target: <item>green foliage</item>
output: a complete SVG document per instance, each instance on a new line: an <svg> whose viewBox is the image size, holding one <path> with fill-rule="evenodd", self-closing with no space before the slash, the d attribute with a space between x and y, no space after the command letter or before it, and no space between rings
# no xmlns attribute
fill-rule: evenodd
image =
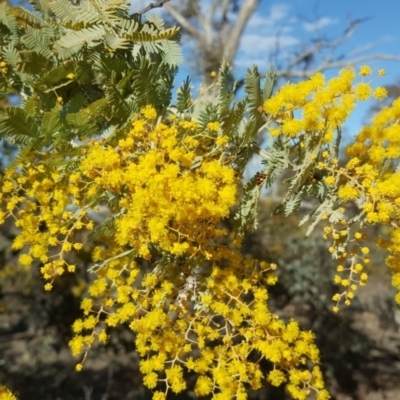
<svg viewBox="0 0 400 400"><path fill-rule="evenodd" d="M244 83L245 81L244 88L248 102L248 110L247 110L251 117L261 120L263 112L262 107L262 95L260 87L260 76L257 67L254 65L252 69L248 69L245 78Z"/></svg>
<svg viewBox="0 0 400 400"><path fill-rule="evenodd" d="M227 64L223 63L220 68L218 79L219 93L218 97L219 99L220 113L226 110L233 99L236 86L236 84L233 80L232 74L230 69Z"/></svg>
<svg viewBox="0 0 400 400"><path fill-rule="evenodd" d="M178 44L179 32L177 27L165 29L162 21L156 18L145 22L129 17L127 3L121 0L107 1L86 1L77 6L66 0L51 2L43 0L31 2L35 11L11 7L4 3L0 4L0 28L3 33L0 43L0 59L8 65L7 74L0 74L0 95L17 94L21 96L22 102L20 107L11 107L1 112L0 117L1 136L21 145L55 148L59 150L59 164L68 157L64 144L69 143L76 147L101 134L109 135L125 125L143 105L152 104L160 111L169 105L173 78L176 73L176 67L183 58Z"/></svg>
<svg viewBox="0 0 400 400"><path fill-rule="evenodd" d="M259 202L261 188L256 184L256 175L246 184L246 190L241 201L234 217L235 228L239 235L243 235L246 231L250 230L255 230L258 225L258 200Z"/></svg>
<svg viewBox="0 0 400 400"><path fill-rule="evenodd" d="M276 78L277 78L275 69L272 67L270 67L266 75L262 94L263 100L264 101L268 100L272 95L274 87L276 82Z"/></svg>
<svg viewBox="0 0 400 400"><path fill-rule="evenodd" d="M31 116L24 110L20 108L16 107L9 107L4 110L0 116L0 129L1 137L8 136L11 142L22 144L27 143L36 138L38 134L38 126L35 121L35 119Z"/></svg>
<svg viewBox="0 0 400 400"><path fill-rule="evenodd" d="M13 40L16 40L18 37L18 25L16 17L10 11L10 7L6 2L2 2L1 4L0 2L0 22L4 36L7 36Z"/></svg>
<svg viewBox="0 0 400 400"><path fill-rule="evenodd" d="M187 110L188 110L191 105L192 98L191 97L190 83L190 79L188 76L178 91L177 100L177 104L176 104L178 112L183 112Z"/></svg>

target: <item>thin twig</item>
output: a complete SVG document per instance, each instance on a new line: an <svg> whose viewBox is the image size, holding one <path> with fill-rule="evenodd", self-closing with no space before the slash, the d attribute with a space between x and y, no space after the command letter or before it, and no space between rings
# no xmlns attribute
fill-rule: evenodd
<svg viewBox="0 0 400 400"><path fill-rule="evenodd" d="M167 12L175 19L177 23L183 27L191 35L201 43L204 45L206 44L204 39L201 34L188 19L184 17L181 13L170 4L166 4L165 8L166 8ZM197 14L197 15L199 19L200 25L202 25L202 18L200 13Z"/></svg>
<svg viewBox="0 0 400 400"><path fill-rule="evenodd" d="M155 3L151 3L146 7L136 13L135 13L129 16L131 17L144 14L145 13L155 8L161 8L167 2L171 0L160 0Z"/></svg>

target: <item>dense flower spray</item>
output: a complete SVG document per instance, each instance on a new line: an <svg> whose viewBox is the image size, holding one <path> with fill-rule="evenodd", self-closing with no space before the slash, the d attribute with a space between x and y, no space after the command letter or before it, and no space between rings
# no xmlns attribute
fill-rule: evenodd
<svg viewBox="0 0 400 400"><path fill-rule="evenodd" d="M134 334L145 386L155 390L154 399L163 400L169 391L178 393L187 388L184 371L195 371L197 379L194 389L197 396L212 395L214 399L246 399L248 389L259 389L265 381L276 386L284 384L293 399L306 399L312 391L319 400L330 398L323 384L318 350L312 332L302 331L296 321L283 321L268 309L268 286L276 284L275 265L243 256L240 252L241 236L231 234L223 223L241 199L240 190L258 192L275 176L266 169L243 188L241 176L244 168L237 162L236 148L224 129L224 122L216 118L203 125L190 116L171 113L160 115L153 106L147 105L138 112L127 127L110 139L93 138L83 144L77 168L49 170L47 161L55 155L49 150L38 151L36 156L8 169L1 181L1 222L11 217L19 229L12 248L22 251L19 260L25 266L40 264L46 290L51 290L55 279L65 273L74 273L78 266L70 262L69 254L87 247L91 250L94 277L81 304L83 317L73 323L72 353L81 358L76 370L82 369L90 347L97 342L106 343L113 327L127 323ZM336 312L342 300L349 305L358 286L366 284L365 266L369 261L363 226L378 223L391 227L391 238L379 241L391 254L386 263L393 269L393 285L400 289L399 238L399 173L394 165L400 154L398 145L400 112L399 100L381 111L346 150L350 160L344 166L340 165L335 147L340 129L358 102L373 96L379 100L386 96L385 88L373 89L365 80L371 73L370 67L361 67L359 83L353 69L346 69L326 83L323 74L316 74L307 81L286 85L264 102L259 111L271 136L289 147L286 163L300 178L288 189L293 193L312 193L313 187L324 188L319 194L323 202L312 218L325 224L324 237L332 241L330 252L338 261L336 283L342 288L334 297ZM359 208L356 217L347 216L345 207L353 202ZM110 216L99 226L99 215L105 207ZM259 368L262 359L271 367L266 373ZM321 180L314 179L315 171L323 175Z"/></svg>
<svg viewBox="0 0 400 400"><path fill-rule="evenodd" d="M209 123L203 131L195 121L172 116L159 122L155 109L148 105L137 115L125 135L113 146L101 140L92 140L84 151L79 168L72 172L48 173L45 168L47 153L41 153L40 160L7 172L2 183L2 200L7 207L2 219L13 216L20 231L13 244L14 249L28 248L19 258L25 266L39 260L47 291L51 290L54 279L66 272L74 273L76 266L68 263L68 253L80 250L84 244L74 239L80 230L93 230L103 194L113 198L111 235L100 234L92 253L96 278L87 289L88 296L82 301L83 318L73 324L74 337L70 343L73 355L84 355L76 369L81 369L90 347L96 342L106 343L109 329L126 322L136 335L136 348L142 359L140 367L145 385L153 389L164 381L167 391L155 393L154 398L161 400L169 390L178 393L186 388L183 367L198 374L195 393L200 396L211 394L217 399L236 397L244 400L247 388L260 389L264 379L277 386L285 382L293 398L304 399L310 390L316 391L319 399L328 398L318 365L319 357L312 332L302 332L295 321L285 323L269 311L267 286L276 283L275 265L243 257L238 250L240 240L227 242L228 232L221 224L237 201L241 178L237 167L231 160L229 141L221 133L219 121ZM273 368L266 376L260 370L259 361L267 359ZM145 269L143 261L151 265Z"/></svg>
<svg viewBox="0 0 400 400"><path fill-rule="evenodd" d="M379 101L388 96L384 87L372 88L370 83L365 81L372 73L371 67L363 66L359 71L362 82L355 82L356 74L353 69L344 69L334 78L325 84L325 77L321 74L316 74L308 80L297 84L287 84L274 96L264 103L264 110L273 116L273 126L270 131L273 136L287 136L294 140L300 151L311 145L310 140L322 144L312 156L313 161L311 170L318 170L324 177L324 183L332 193L332 208L321 212L318 218L329 223L324 230L324 238L333 240L329 250L339 262L334 282L344 289L332 298L337 304L333 309L338 312L341 300L348 306L358 286L365 286L368 276L364 266L370 262L369 255L370 249L363 243L366 238L363 228L370 224L378 224L387 225L391 230L390 240L379 239L378 244L393 254L387 258L387 265L393 270L393 285L400 290L400 264L396 261L399 248L396 244L399 236L399 172L396 166L400 155L399 141L400 125L400 99L395 100L391 106L383 108L371 121L370 125L363 128L356 137L355 142L347 147L346 154L348 161L345 165L341 166L332 145L337 138L338 132L355 107L357 101L365 101L372 96ZM354 216L346 215L346 207L350 204L355 204L360 211ZM396 301L400 305L400 294L396 295ZM379 70L378 75L383 76L385 71Z"/></svg>

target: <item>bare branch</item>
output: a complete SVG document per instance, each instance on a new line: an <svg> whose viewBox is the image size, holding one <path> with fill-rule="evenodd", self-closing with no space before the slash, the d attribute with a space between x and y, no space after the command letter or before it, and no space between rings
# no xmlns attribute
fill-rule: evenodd
<svg viewBox="0 0 400 400"><path fill-rule="evenodd" d="M357 20L349 21L349 25L337 39L333 41L329 41L321 38L316 38L313 43L298 54L287 64L282 68L277 67L277 76L281 78L306 78L316 73L331 69L336 69L367 62L374 60L383 60L400 61L400 56L391 54L385 54L377 53L366 55L354 56L372 47L372 44L361 49L359 48L351 52L344 56L335 56L335 53L341 45L349 40L359 26L368 19ZM329 52L317 62L317 55L324 54L324 50Z"/></svg>
<svg viewBox="0 0 400 400"><path fill-rule="evenodd" d="M225 0L223 1L222 12L222 19L224 22L227 21L227 16L229 5L229 0Z"/></svg>
<svg viewBox="0 0 400 400"><path fill-rule="evenodd" d="M381 39L373 42L369 42L369 43L359 47L355 48L355 49L348 52L348 56L354 57L355 56L360 54L364 54L370 50L374 48L378 48L376 47L384 42L385 41Z"/></svg>
<svg viewBox="0 0 400 400"><path fill-rule="evenodd" d="M247 24L249 19L256 9L260 0L245 0L239 12L238 18L230 33L227 43L225 43L223 55L225 60L228 62L232 62L236 54L239 44L240 38Z"/></svg>
<svg viewBox="0 0 400 400"><path fill-rule="evenodd" d="M141 15L155 8L161 8L167 2L171 0L160 0L155 3L151 3L146 7L136 13L131 14L130 17L136 16L137 15Z"/></svg>
<svg viewBox="0 0 400 400"><path fill-rule="evenodd" d="M202 36L198 30L191 24L189 20L184 17L181 13L170 4L165 4L165 8L168 12L175 20L184 29L197 40L202 44L203 40Z"/></svg>
<svg viewBox="0 0 400 400"><path fill-rule="evenodd" d="M311 70L281 70L276 72L278 77L306 78L318 72L324 71L330 69L334 69L343 68L347 66L352 66L369 61L376 60L381 60L400 61L400 56L388 54L378 54L373 54L351 59L346 59L335 61L327 61L320 64L315 68Z"/></svg>
<svg viewBox="0 0 400 400"><path fill-rule="evenodd" d="M299 54L287 65L286 69L290 70L297 65L301 64L303 62L313 58L319 52L324 49L331 49L330 55L325 56L325 62L332 59L334 55L335 50L341 45L350 39L353 34L355 30L363 21L357 20L355 21L350 21L349 25L343 33L336 40L332 42L325 40L321 38L314 39L314 45L305 49Z"/></svg>
<svg viewBox="0 0 400 400"><path fill-rule="evenodd" d="M199 21L202 25L202 27L204 31L204 39L208 46L211 48L213 47L213 18L217 8L217 2L215 1L205 14L204 17L200 12L199 15Z"/></svg>

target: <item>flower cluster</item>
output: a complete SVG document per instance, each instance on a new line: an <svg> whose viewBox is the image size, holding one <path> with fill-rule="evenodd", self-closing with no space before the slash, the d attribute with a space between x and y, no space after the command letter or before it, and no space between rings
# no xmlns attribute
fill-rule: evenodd
<svg viewBox="0 0 400 400"><path fill-rule="evenodd" d="M285 85L272 97L264 102L264 111L272 117L277 126L270 129L270 134L274 136L283 135L291 138L300 137L305 134L310 135L318 135L323 134L323 139L325 143L331 142L335 135L335 130L341 127L354 109L357 101L364 101L373 96L379 100L386 96L386 89L379 87L373 91L369 83L362 81L355 84L356 73L352 68L340 70L339 76L333 78L326 83L324 75L320 73L315 74L309 79L296 84L290 83ZM371 72L363 69L359 72L362 77Z"/></svg>
<svg viewBox="0 0 400 400"><path fill-rule="evenodd" d="M328 399L319 367L319 355L312 332L301 331L295 320L285 323L269 311L267 305L268 295L267 286L276 283L275 265L244 258L238 252L221 245L217 248L219 256L214 258L209 267L210 273L206 274L200 270L187 275L182 272L174 280L158 270L141 276L138 266L123 259L114 262L113 268L107 267L104 276L95 281L89 290L91 296L81 303L86 317L75 322L73 328L76 335L70 343L74 355L84 354L84 359L90 346L97 340L103 343L107 340L107 330L126 321L136 336L136 348L142 359L140 369L144 376L144 384L151 389L157 389L163 383L167 390L155 392L153 399L165 399L169 390L177 394L188 387L183 370L193 371L198 376L194 389L197 396L213 395L214 399L238 398L246 400L248 389L258 390L266 380L276 387L284 383L293 399L306 399L311 392L315 392L319 400ZM259 366L262 360L268 361L272 368L269 373L262 372ZM196 259L197 263L204 265L207 260ZM176 265L168 265L169 269L175 269ZM82 369L82 362L76 368Z"/></svg>
<svg viewBox="0 0 400 400"><path fill-rule="evenodd" d="M177 121L171 124L160 123L153 127L152 121L140 117L133 122L133 126L124 139L119 140L117 147L105 146L100 142L93 143L81 165L81 175L75 174L73 178L76 182L90 182L90 190L92 194L106 192L119 198L118 207L126 211L115 221L115 242L118 247L128 246L137 250L138 254L143 257L150 257L150 244L175 255L192 255L199 252L205 254L209 247L208 243L226 233L217 227L222 218L227 217L230 209L237 200L237 180L234 169L224 163L223 148L215 144L216 151L211 159L203 155L196 124L189 121ZM153 117L150 109L144 109L143 114L148 117ZM214 130L213 125L209 132L211 137ZM81 195L85 196L84 190Z"/></svg>
<svg viewBox="0 0 400 400"><path fill-rule="evenodd" d="M361 242L367 238L362 231L363 226L374 224L387 225L391 232L389 240L378 238L378 245L387 249L392 255L387 258L386 263L391 268L393 275L392 282L394 287L400 291L400 265L397 260L400 253L398 242L400 223L399 219L400 211L399 191L400 173L396 167L400 156L399 142L400 126L400 99L396 99L390 107L385 107L371 120L371 124L361 129L354 142L345 150L349 160L342 168L329 166L322 162L319 168L325 168L329 175L325 180L329 185L338 182L337 196L343 205L355 203L360 210L359 215L350 219L343 218L341 232L332 231L332 236L335 240L334 251L337 252L339 261L348 260L348 266L338 265L337 270L347 274L347 278L335 277L335 282L344 287L343 293L334 295L334 300L339 302L341 298L345 298L345 303L350 305L350 301L354 296L354 291L358 285L365 285L368 277L364 266L370 262L369 255L370 249ZM358 229L353 230L350 236L349 222L358 224ZM345 248L342 242L353 243L352 248ZM396 296L396 302L400 305L400 292ZM334 310L338 310L337 305Z"/></svg>
<svg viewBox="0 0 400 400"><path fill-rule="evenodd" d="M15 224L20 230L12 245L13 250L27 249L19 257L20 264L28 267L36 260L42 264L41 273L48 282L45 286L46 290L51 290L54 277L61 275L67 270L71 272L75 272L75 265L70 265L65 259L64 255L73 249L80 250L84 245L80 242L74 242L73 237L76 232L84 228L93 229L93 222L88 219L86 214L87 210L83 206L73 211L71 201L73 194L73 188L68 185L68 180L58 172L49 173L44 166L49 155L44 153L42 162L33 163L28 161L17 169L8 169L1 182L0 201L4 203L4 211L0 211L0 224L9 216L15 218Z"/></svg>
<svg viewBox="0 0 400 400"><path fill-rule="evenodd" d="M46 171L46 163L51 154L44 152L34 161L27 161L7 171L1 182L1 200L5 210L0 216L1 221L12 216L20 232L13 244L14 249L25 249L20 257L21 264L28 266L35 262L41 263L41 271L46 281L45 289L50 290L56 276L75 271L76 266L68 262L68 254L83 247L78 231L93 230L103 203L112 215L92 232L98 244L92 251L94 279L90 284L81 305L84 316L73 324L74 336L70 342L72 353L83 358L76 368L81 371L90 347L96 343L107 343L110 328L127 323L136 335L136 348L142 359L140 366L146 387L157 390L163 382L165 389L154 393L155 400L164 398L169 390L177 393L187 388L183 370L194 371L198 377L194 392L199 396L213 395L215 399L247 398L246 390L259 388L267 381L276 386L285 384L294 399L305 399L312 390L320 400L328 399L318 366L319 357L312 333L302 332L295 321L285 323L269 311L267 286L276 283L275 265L244 258L236 248L241 240L230 244L222 223L238 199L240 176L229 148L229 140L221 134L219 121L209 122L203 129L196 122L171 116L160 122L154 107L146 106L133 120L130 127L109 143L102 139L89 141L83 149L79 168L72 171ZM272 369L265 374L258 367L262 359L268 361Z"/></svg>
<svg viewBox="0 0 400 400"><path fill-rule="evenodd" d="M17 397L13 395L13 394L8 388L3 385L0 385L0 399L3 400L17 400Z"/></svg>
<svg viewBox="0 0 400 400"><path fill-rule="evenodd" d="M356 82L356 72L352 69L343 69L338 76L325 83L323 74L316 74L306 81L295 84L287 84L274 96L264 102L264 110L269 116L270 132L272 136L286 137L295 142L293 147L298 155L293 169L299 170L305 165L304 170L310 173L317 171L322 175L326 195L317 217L321 220L327 220L328 224L324 230L324 238L333 241L329 250L338 262L335 282L343 291L334 295L333 300L337 303L333 310L338 312L338 303L343 300L346 305L350 304L357 287L365 285L368 277L364 266L370 262L368 254L370 250L362 241L366 238L362 228L369 224L382 224L393 228L390 240L379 239L379 244L393 254L386 260L393 273L393 285L400 290L400 265L398 261L400 252L399 237L400 173L396 167L400 154L399 140L400 134L400 99L395 100L391 106L383 108L372 120L371 125L364 127L357 136L355 142L347 148L346 153L349 159L346 165L340 167L335 142L340 140L340 129L356 105L356 101L364 101L372 97L380 101L388 95L384 87L372 88L370 83L364 80L372 74L371 67L364 66L359 69L360 82ZM360 210L359 214L350 216L346 211L347 204L355 204ZM400 293L395 299L400 305ZM385 71L379 70L378 75L383 76ZM304 179L307 184L311 179ZM319 183L312 179L313 184Z"/></svg>
<svg viewBox="0 0 400 400"><path fill-rule="evenodd" d="M2 61L0 57L0 71L2 74L6 74L7 72L8 71L6 62Z"/></svg>
<svg viewBox="0 0 400 400"><path fill-rule="evenodd" d="M388 250L391 254L386 261L387 265L391 268L393 275L392 282L394 287L400 291L400 265L399 261L400 247L400 172L397 166L400 156L400 98L394 101L391 106L383 108L372 120L370 125L362 129L356 138L355 143L347 147L347 155L352 158L345 167L346 173L350 178L339 192L339 196L347 201L360 197L364 200L360 204L367 223L387 225L391 228L391 235L389 240L380 239L378 244ZM400 305L400 292L396 296L396 302Z"/></svg>

